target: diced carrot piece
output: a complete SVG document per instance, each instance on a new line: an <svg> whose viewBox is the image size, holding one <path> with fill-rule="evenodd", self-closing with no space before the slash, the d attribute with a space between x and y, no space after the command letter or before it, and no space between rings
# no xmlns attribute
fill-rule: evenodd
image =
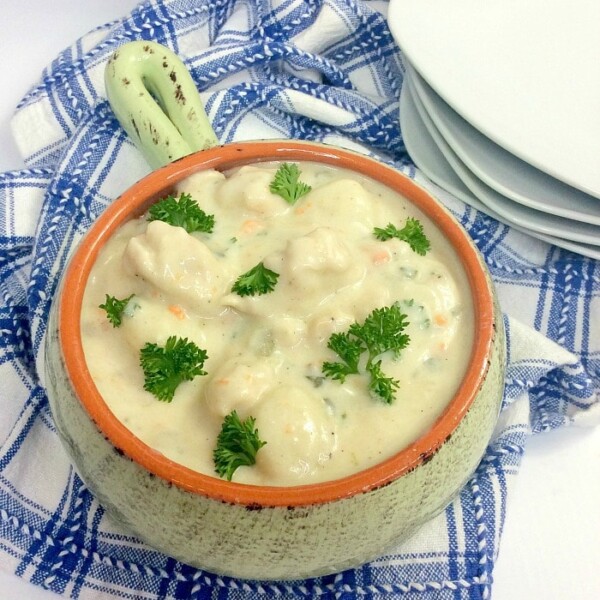
<svg viewBox="0 0 600 600"><path fill-rule="evenodd" d="M304 214L306 211L312 207L312 203L310 202L305 202L301 204L294 210L295 214L300 215Z"/></svg>
<svg viewBox="0 0 600 600"><path fill-rule="evenodd" d="M388 262L391 258L390 252L385 249L381 249L374 252L371 256L372 263L376 265L380 265Z"/></svg>
<svg viewBox="0 0 600 600"><path fill-rule="evenodd" d="M170 305L169 304L168 309L174 316L180 320L184 320L187 316L184 310L181 306L177 305Z"/></svg>
<svg viewBox="0 0 600 600"><path fill-rule="evenodd" d="M248 234L252 233L263 226L262 221L250 219L243 222L240 231L243 233Z"/></svg>
<svg viewBox="0 0 600 600"><path fill-rule="evenodd" d="M442 326L444 326L448 324L448 320L446 316L440 313L437 313L434 317L434 321L437 325Z"/></svg>

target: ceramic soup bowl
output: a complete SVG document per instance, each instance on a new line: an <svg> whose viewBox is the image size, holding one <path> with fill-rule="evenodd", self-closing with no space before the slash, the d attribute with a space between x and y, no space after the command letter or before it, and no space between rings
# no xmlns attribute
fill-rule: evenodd
<svg viewBox="0 0 600 600"><path fill-rule="evenodd" d="M447 505L475 470L493 433L503 394L505 347L503 324L491 280L480 255L466 232L439 202L403 174L368 157L326 145L292 141L259 141L224 145L193 153L152 172L113 202L74 251L54 302L48 327L46 359L48 392L52 411L61 440L83 480L116 522L155 548L186 563L219 574L256 579L296 579L340 571L371 560L408 537ZM171 192L178 182L205 169L226 171L243 165L272 161L311 161L355 171L388 186L417 207L451 244L467 277L473 307L474 339L466 372L454 396L432 426L416 440L387 459L357 473L322 483L285 487L246 485L200 473L169 459L136 437L117 419L100 394L90 374L83 349L80 317L84 290L92 268L103 246L122 224L144 213L153 202ZM169 162L170 156L156 162Z"/></svg>

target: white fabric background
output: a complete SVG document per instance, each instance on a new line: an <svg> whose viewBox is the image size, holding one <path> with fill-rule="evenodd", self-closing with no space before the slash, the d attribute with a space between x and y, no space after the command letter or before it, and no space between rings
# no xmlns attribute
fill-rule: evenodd
<svg viewBox="0 0 600 600"><path fill-rule="evenodd" d="M495 570L494 600L520 600L540 598L546 600L585 600L600 597L600 510L600 477L594 476L600 463L600 429L586 431L565 429L530 438L508 514L499 557ZM26 0L3 0L0 23L0 80L3 84L0 96L0 171L22 167L22 162L10 134L9 120L15 106L48 61L75 39L95 26L125 14L136 4L136 0L96 0L90 3L71 0ZM53 598L52 594L23 582L13 576L0 573L0 598L7 600L25 599L32 600Z"/></svg>

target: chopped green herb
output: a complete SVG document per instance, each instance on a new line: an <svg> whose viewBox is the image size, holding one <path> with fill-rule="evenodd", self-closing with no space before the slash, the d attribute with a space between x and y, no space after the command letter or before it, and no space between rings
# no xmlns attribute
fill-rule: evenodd
<svg viewBox="0 0 600 600"><path fill-rule="evenodd" d="M388 404L392 404L395 398L395 392L399 387L399 382L391 377L387 377L381 370L381 360L366 366L370 376L369 390L376 398L381 400Z"/></svg>
<svg viewBox="0 0 600 600"><path fill-rule="evenodd" d="M392 238L396 238L403 241L407 242L413 251L420 255L425 255L430 248L430 243L424 232L423 227L419 220L414 218L409 217L406 222L403 228L399 229L390 222L384 229L375 227L373 232L376 238L382 241L386 241Z"/></svg>
<svg viewBox="0 0 600 600"><path fill-rule="evenodd" d="M306 375L306 378L310 381L311 381L314 387L317 388L321 387L323 385L325 378L322 376L320 376Z"/></svg>
<svg viewBox="0 0 600 600"><path fill-rule="evenodd" d="M232 287L232 291L241 296L256 295L262 295L267 293L273 291L278 280L279 274L267 268L261 262L245 273L240 275Z"/></svg>
<svg viewBox="0 0 600 600"><path fill-rule="evenodd" d="M265 441L260 440L258 431L255 427L255 419L251 416L242 421L235 410L228 414L224 419L213 454L213 459L216 471L219 476L231 481L234 473L239 466L251 466L255 464L257 451L265 445Z"/></svg>
<svg viewBox="0 0 600 600"><path fill-rule="evenodd" d="M353 338L349 332L344 333L338 332L332 334L328 342L328 348L336 352L343 362L327 362L323 363L322 370L325 376L343 383L348 375L353 374L358 374L359 361L361 356L366 349L361 340Z"/></svg>
<svg viewBox="0 0 600 600"><path fill-rule="evenodd" d="M414 279L417 274L417 270L409 267L401 266L400 268L400 272L405 278L410 279Z"/></svg>
<svg viewBox="0 0 600 600"><path fill-rule="evenodd" d="M140 351L140 363L145 377L144 390L151 392L159 401L171 402L180 383L193 380L196 376L207 375L203 368L204 362L208 357L207 352L188 339L170 336L164 347L148 342Z"/></svg>
<svg viewBox="0 0 600 600"><path fill-rule="evenodd" d="M116 297L106 294L105 302L98 307L104 310L109 321L114 327L119 327L122 322L123 314L127 305L134 295L133 293L129 297L122 299L117 299Z"/></svg>
<svg viewBox="0 0 600 600"><path fill-rule="evenodd" d="M421 330L428 329L431 325L431 321L428 315L429 314L424 305L415 302L413 298L405 299L400 301L400 305L405 308L407 315L411 320L413 327L417 327Z"/></svg>
<svg viewBox="0 0 600 600"><path fill-rule="evenodd" d="M369 351L369 365L376 356L391 350L397 357L401 350L407 346L410 340L409 335L402 333L408 324L407 315L402 312L399 306L396 302L393 306L374 309L361 326L355 323L350 326L349 333L363 341Z"/></svg>
<svg viewBox="0 0 600 600"><path fill-rule="evenodd" d="M198 231L208 233L212 232L214 225L214 216L207 214L201 209L196 201L192 199L189 194L182 193L178 199L170 195L151 206L148 212L147 221L159 220L174 226L183 227L189 234Z"/></svg>
<svg viewBox="0 0 600 600"><path fill-rule="evenodd" d="M284 163L279 167L269 188L271 192L280 196L290 204L294 204L297 200L306 194L311 190L311 186L299 181L300 169L296 164Z"/></svg>
<svg viewBox="0 0 600 600"><path fill-rule="evenodd" d="M342 383L348 375L360 373L360 361L363 354L367 354L365 370L370 376L369 389L376 397L389 404L394 401L394 390L399 387L399 382L391 378L385 376L381 369L381 360L375 360L384 353L390 351L397 357L402 349L406 347L410 341L409 336L403 332L408 324L406 315L400 311L399 303L396 303L389 307L374 309L366 319L363 324L353 323L346 333L335 333L330 336L328 347L339 355L342 362L324 362L322 368L324 375Z"/></svg>

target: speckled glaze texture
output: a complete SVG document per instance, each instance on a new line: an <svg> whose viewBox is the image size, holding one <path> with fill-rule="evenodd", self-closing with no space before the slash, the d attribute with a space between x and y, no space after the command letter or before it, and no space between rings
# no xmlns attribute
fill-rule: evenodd
<svg viewBox="0 0 600 600"><path fill-rule="evenodd" d="M218 141L210 125L201 99L190 74L180 59L170 50L164 46L150 41L133 41L123 45L111 56L105 71L105 82L107 95L116 116L130 137L142 152L152 167L160 167L193 152L217 145Z"/></svg>
<svg viewBox="0 0 600 600"><path fill-rule="evenodd" d="M368 561L408 537L421 525L443 509L474 471L490 439L498 414L503 392L505 349L503 321L496 301L495 312L495 334L487 366L487 372L476 398L452 435L434 453L421 455L415 468L383 486L334 501L303 506L265 506L230 503L185 490L150 473L115 448L98 429L75 395L67 374L58 340L57 302L53 309L47 337L47 382L52 410L60 436L82 478L115 520L154 547L188 564L221 574L253 579L294 579L339 571Z"/></svg>

